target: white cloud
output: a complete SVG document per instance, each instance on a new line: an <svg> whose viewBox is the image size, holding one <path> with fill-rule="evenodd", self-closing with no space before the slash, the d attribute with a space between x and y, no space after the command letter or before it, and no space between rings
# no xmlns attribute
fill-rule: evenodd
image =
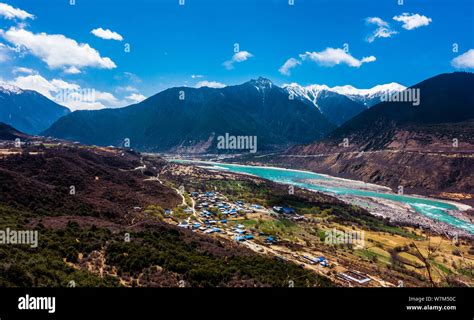
<svg viewBox="0 0 474 320"><path fill-rule="evenodd" d="M68 68L63 71L67 74L79 74L81 73L81 69L80 71L77 67L74 66L72 66Z"/></svg>
<svg viewBox="0 0 474 320"><path fill-rule="evenodd" d="M208 81L204 80L206 81L201 81L197 83L195 87L197 88L204 87L217 88L221 88L226 87L226 85L222 83L214 81Z"/></svg>
<svg viewBox="0 0 474 320"><path fill-rule="evenodd" d="M132 93L132 94L126 97L126 99L132 101L134 103L138 103L146 99L147 98L143 95L138 93Z"/></svg>
<svg viewBox="0 0 474 320"><path fill-rule="evenodd" d="M98 28L94 29L90 32L93 34L97 37L108 40L113 40L122 41L123 39L123 37L119 34L116 32L110 30L110 29L109 29Z"/></svg>
<svg viewBox="0 0 474 320"><path fill-rule="evenodd" d="M191 75L191 78L194 79L198 78L202 78L205 76L201 75L193 75L195 74Z"/></svg>
<svg viewBox="0 0 474 320"><path fill-rule="evenodd" d="M226 69L230 70L234 68L234 64L237 63L239 63L247 60L253 56L250 52L246 51L239 51L232 56L231 60L225 61L223 64Z"/></svg>
<svg viewBox="0 0 474 320"><path fill-rule="evenodd" d="M56 79L48 80L37 74L35 75L20 76L9 82L9 83L17 86L23 89L35 90L50 99L73 110L95 110L110 107L116 107L122 105L123 102L116 98L113 94L96 90L93 88L84 88L77 84L68 82L61 79Z"/></svg>
<svg viewBox="0 0 474 320"><path fill-rule="evenodd" d="M112 94L108 92L104 92L95 90L95 96L96 100L103 102L109 105L110 106L118 106L120 103L120 101Z"/></svg>
<svg viewBox="0 0 474 320"><path fill-rule="evenodd" d="M33 15L21 9L17 8L15 8L5 3L0 3L0 16L2 16L5 18L10 20L15 19L25 20L26 19L34 19Z"/></svg>
<svg viewBox="0 0 474 320"><path fill-rule="evenodd" d="M1 43L0 44L0 62L4 62L10 59L10 53L9 55L10 49L10 48Z"/></svg>
<svg viewBox="0 0 474 320"><path fill-rule="evenodd" d="M14 73L12 74L26 74L28 75L37 74L37 71L33 69L24 67L15 67L12 72Z"/></svg>
<svg viewBox="0 0 474 320"><path fill-rule="evenodd" d="M367 63L374 62L376 61L376 57L374 56L368 56L370 57L366 57L362 58L361 63Z"/></svg>
<svg viewBox="0 0 474 320"><path fill-rule="evenodd" d="M120 87L116 87L116 91L119 92L138 92L138 89L132 86L118 86Z"/></svg>
<svg viewBox="0 0 474 320"><path fill-rule="evenodd" d="M291 74L290 71L293 68L299 65L301 65L301 61L298 60L294 58L289 58L279 69L279 71L281 74L289 76Z"/></svg>
<svg viewBox="0 0 474 320"><path fill-rule="evenodd" d="M232 58L232 61L236 62L240 62L245 61L249 58L253 56L250 52L246 51L239 51L237 54L236 52Z"/></svg>
<svg viewBox="0 0 474 320"><path fill-rule="evenodd" d="M378 26L381 26L388 27L388 23L380 18L378 17L368 17L367 19L366 17L366 22L370 24L374 24Z"/></svg>
<svg viewBox="0 0 474 320"><path fill-rule="evenodd" d="M367 37L367 41L371 43L377 38L389 38L393 35L398 33L394 30L392 30L387 22L378 17L370 17L366 18L366 23L369 24L373 24L377 26L377 27L372 33L372 34Z"/></svg>
<svg viewBox="0 0 474 320"><path fill-rule="evenodd" d="M35 34L24 29L20 29L13 27L7 31L0 34L11 43L22 48L26 48L30 52L41 59L52 69L77 70L84 67L93 67L105 69L110 69L117 68L115 64L109 57L101 57L99 52L85 43L79 43L72 39L66 37L60 34L51 35L44 33Z"/></svg>
<svg viewBox="0 0 474 320"><path fill-rule="evenodd" d="M81 110L98 110L106 108L101 102L97 101L84 101L79 98L76 100L74 100L67 103L61 102L63 101L58 101L58 103L63 105L67 107L72 111Z"/></svg>
<svg viewBox="0 0 474 320"><path fill-rule="evenodd" d="M432 21L432 19L425 16L424 15L416 14L403 13L402 15L392 17L394 18L392 19L399 22L403 22L403 23L402 27L407 30L412 30L422 26L428 26Z"/></svg>
<svg viewBox="0 0 474 320"><path fill-rule="evenodd" d="M28 75L26 76L19 76L14 80L10 82L10 83L19 87L23 89L34 90L38 92L51 99L52 99L51 93L60 90L51 83L40 75Z"/></svg>
<svg viewBox="0 0 474 320"><path fill-rule="evenodd" d="M129 72L123 72L123 73L114 77L117 80L123 80L125 79L133 83L141 83L142 81L142 79L140 77L133 73Z"/></svg>
<svg viewBox="0 0 474 320"><path fill-rule="evenodd" d="M50 82L54 88L60 89L73 90L78 90L82 88L78 85L77 84L68 82L61 79L54 79ZM41 77L39 74L38 77ZM47 81L47 80L43 78L43 79Z"/></svg>
<svg viewBox="0 0 474 320"><path fill-rule="evenodd" d="M363 64L372 62L377 60L374 56L364 57L360 60L354 57L342 49L336 48L327 48L323 51L319 52L307 52L298 56L304 61L308 59L315 62L321 66L330 67L341 64L345 64L351 67L359 68Z"/></svg>
<svg viewBox="0 0 474 320"><path fill-rule="evenodd" d="M471 49L466 52L458 56L451 61L452 66L459 69L466 69L464 68L474 69L474 49Z"/></svg>

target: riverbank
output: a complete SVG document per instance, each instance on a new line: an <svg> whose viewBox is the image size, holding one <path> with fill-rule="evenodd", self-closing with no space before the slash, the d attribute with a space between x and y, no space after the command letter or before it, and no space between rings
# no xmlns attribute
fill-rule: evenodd
<svg viewBox="0 0 474 320"><path fill-rule="evenodd" d="M234 163L221 163L212 161L190 160L179 159L175 160L167 159L170 161L189 163L203 163L211 166L211 168L229 170L227 166L231 165L232 166L245 168L248 167L273 170L311 174L328 179L326 180L322 180L318 179L317 181L310 179L308 181L320 186L353 188L361 190L377 192L392 193L392 189L388 187L353 179L338 177L323 173L319 173L306 170L294 169L272 166L260 164L256 165L246 165ZM450 200L440 199L435 199L419 194L405 194L409 197L430 200L434 200L454 206L460 211L474 210L471 206L463 203Z"/></svg>
<svg viewBox="0 0 474 320"><path fill-rule="evenodd" d="M348 185L352 185L358 189L370 191L392 193L393 191L390 187L384 186L355 179L343 177L334 176L326 173L316 172L300 169L279 167L277 166L263 164L259 162L252 162L247 164L231 163L222 163L213 161L199 160L190 160L180 159L176 161L192 163L204 163L212 166L229 165L240 167L248 167L250 166L254 168L269 169L313 174L332 180L339 181ZM455 206L460 211L474 210L472 206L466 203L463 203L461 198L459 201L448 200L445 198L437 198L429 197L429 193L424 194L420 192L421 193L406 193L405 195L410 197L424 199L435 199L438 201ZM337 183L333 183L332 181L324 182L318 181L319 185L325 184L329 186L337 186ZM225 167L220 166L225 169Z"/></svg>
<svg viewBox="0 0 474 320"><path fill-rule="evenodd" d="M281 154L254 156L244 156L240 158L222 160L226 162L235 162L255 165L266 164L301 170L306 170L353 180L359 180L389 187L396 193L400 185L404 186L404 193L462 203L474 207L474 176L472 168L474 164L472 156L467 158L456 153L442 156L429 153L419 152L388 150L374 152L357 153L341 151L342 152L328 153L319 153L307 155Z"/></svg>
<svg viewBox="0 0 474 320"><path fill-rule="evenodd" d="M474 226L465 211L472 209L470 206L452 201L433 199L418 195L401 195L393 193L390 188L360 181L335 177L325 174L320 174L307 171L261 165L253 166L238 164L219 163L210 161L179 160L176 162L204 164L208 168L218 170L225 170L258 176L278 183L291 184L310 190L331 194L344 201L354 204L365 201L369 204L365 207L373 214L381 216L395 223L402 225L418 226L436 233L451 236L455 235L472 238L474 234Z"/></svg>
<svg viewBox="0 0 474 320"><path fill-rule="evenodd" d="M223 196L227 199L213 202L208 197L196 202L197 220L193 220L192 210L186 210L191 217L187 225L191 227L197 222L202 225L194 231L215 238L226 237L263 255L270 255L279 260L291 261L308 270L323 272L332 279L347 270L353 270L372 279L368 285L381 286L388 284L395 286L402 280L405 286L420 286L429 285L422 259L434 247L438 254L434 257L433 268L434 283L445 286L446 275L459 278L458 283L472 283L466 271L472 261L473 239L468 234L443 223L437 223L411 209L408 204L382 199L338 194L307 188L308 179L317 175L306 171L279 170L275 168L237 166L207 161L203 162L170 162L160 176L166 178L168 174L184 185L191 197ZM209 211L216 211L214 207L228 204L227 211L235 206L242 206L250 212L237 212L238 218L217 213L217 219L209 217ZM364 243L344 242L333 243L328 237L336 231L362 237ZM295 215L276 214L275 206L284 206L294 209ZM324 266L311 262L322 257L329 263ZM325 187L333 187L337 183L343 185L344 180L330 181ZM187 221L186 216L179 215L176 224ZM365 186L370 192L385 190ZM357 286L355 282L345 282L340 285ZM326 182L331 179L327 176L315 181ZM242 230L246 231L247 239L241 234ZM288 184L293 184L295 189L289 188ZM265 241L270 235L272 240ZM359 186L365 185L355 182Z"/></svg>
<svg viewBox="0 0 474 320"><path fill-rule="evenodd" d="M468 231L451 225L447 223L430 218L419 213L412 209L410 205L385 199L369 197L366 198L347 195L343 195L338 197L338 198L346 203L356 205L365 209L375 216L381 217L396 225L409 226L426 230L452 238L459 237L474 240L474 235ZM459 214L455 217L461 218ZM452 212L451 215L456 216Z"/></svg>

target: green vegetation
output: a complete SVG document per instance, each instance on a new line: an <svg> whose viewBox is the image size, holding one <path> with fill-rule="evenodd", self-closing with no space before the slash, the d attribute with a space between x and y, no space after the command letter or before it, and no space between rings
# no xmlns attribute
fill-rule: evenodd
<svg viewBox="0 0 474 320"><path fill-rule="evenodd" d="M432 260L429 262L441 271L446 275L448 275L452 274L452 271L444 265L443 264L433 260Z"/></svg>
<svg viewBox="0 0 474 320"><path fill-rule="evenodd" d="M144 213L148 214L157 218L161 221L164 219L165 211L161 206L157 205L150 205L145 208Z"/></svg>
<svg viewBox="0 0 474 320"><path fill-rule="evenodd" d="M147 267L158 265L167 270L181 275L186 282L193 287L224 286L235 281L253 281L256 285L271 286L288 286L289 281L293 281L295 286L331 286L330 280L305 270L294 264L281 261L253 254L235 254L229 255L219 250L220 245L213 240L205 243L184 240L179 231L173 230L161 230L156 232L140 232L132 235L134 241L130 243L114 242L107 249L107 263L117 266L120 272L126 272L132 274L137 274ZM218 246L205 253L202 252L204 244L208 247Z"/></svg>
<svg viewBox="0 0 474 320"><path fill-rule="evenodd" d="M249 203L262 205L266 207L281 206L287 206L295 209L297 213L301 215L314 216L325 219L328 222L333 222L345 225L355 225L367 230L385 232L392 234L396 234L413 239L419 239L419 237L407 231L400 227L391 225L388 221L382 219L374 216L362 208L352 205L347 205L332 197L304 190L296 189L294 195L289 195L286 187L273 184L258 184L254 182L246 180L210 180L205 182L208 189L212 189L216 188L222 193L226 194L231 201L242 200ZM199 190L199 183L190 186L192 190Z"/></svg>
<svg viewBox="0 0 474 320"><path fill-rule="evenodd" d="M273 220L252 220L247 219L243 220L239 220L231 221L231 223L238 224L243 224L247 228L253 228L258 231L268 235L279 236L287 235L295 233L301 231L301 228L296 223L292 221L287 219Z"/></svg>
<svg viewBox="0 0 474 320"><path fill-rule="evenodd" d="M75 269L64 262L65 257L71 262L76 260L79 253L88 252L99 249L103 246L110 235L109 231L92 227L82 231L77 224L71 223L63 230L54 230L46 229L40 225L35 229L38 233L39 241L37 248L32 248L28 245L11 245L4 244L0 245L0 287L63 287L73 280L78 287L100 287L105 286L109 287L118 285L117 279L110 277L100 278L86 271ZM15 230L30 229L24 224L34 215L1 206L0 211L0 230L8 228Z"/></svg>
<svg viewBox="0 0 474 320"><path fill-rule="evenodd" d="M372 251L369 247L368 249L358 249L353 251L355 255L364 259L371 262L376 263L383 265L391 265L391 261L389 256L388 257L385 255L378 252L377 248L374 248ZM379 249L382 250L384 249ZM386 254L389 255L388 253Z"/></svg>
<svg viewBox="0 0 474 320"><path fill-rule="evenodd" d="M35 228L39 233L39 245L36 249L26 245L0 245L0 287L57 287L66 286L72 280L79 287L119 286L118 277L108 276L101 278L89 272L72 267L70 263L77 263L80 253L85 257L95 250L105 250L106 264L117 268L119 276L127 275L136 277L151 267L160 266L166 271L176 274L192 286L223 286L241 283L255 286L288 286L290 280L297 286L332 286L330 280L305 270L294 264L260 256L245 250L228 249L219 241L207 238L185 236L180 231L163 226L157 231L145 231L131 234L131 242L124 242L122 234L112 234L109 230L93 226L83 229L76 222L69 222L64 229L47 229L40 224ZM0 229L29 229L26 225L35 215L6 207L0 207ZM158 206L150 206L145 209L148 214L161 215L164 210Z"/></svg>

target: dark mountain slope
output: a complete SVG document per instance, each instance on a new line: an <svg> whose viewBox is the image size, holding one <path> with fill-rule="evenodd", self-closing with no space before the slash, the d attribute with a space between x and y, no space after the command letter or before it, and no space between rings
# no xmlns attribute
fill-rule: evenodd
<svg viewBox="0 0 474 320"><path fill-rule="evenodd" d="M4 123L0 122L0 140L14 140L18 138L23 140L29 138L29 136L17 130L11 126Z"/></svg>
<svg viewBox="0 0 474 320"><path fill-rule="evenodd" d="M386 185L395 189L401 185L405 187L405 192L414 192L464 201L474 204L474 91L474 73L452 73L439 75L424 81L411 88L420 88L420 106L414 106L410 103L394 102L381 103L363 112L334 131L325 139L309 144L292 147L281 157L272 156L270 160L262 157L261 161L268 161L309 170Z"/></svg>
<svg viewBox="0 0 474 320"><path fill-rule="evenodd" d="M436 133L437 138L444 137L451 147L453 138L469 137L466 132L462 133L463 128L473 125L467 120L474 119L474 95L470 88L474 86L474 74L458 72L449 74L442 74L426 80L409 89L419 89L420 95L420 104L416 106L409 102L382 102L356 116L332 132L323 140L304 146L298 146L290 150L291 153L312 153L336 151L341 148L346 151L351 150L357 151L382 150L391 146L398 146L397 138L401 137L400 131L410 131L412 138L419 137L419 144L429 145L422 136ZM349 143L349 147L345 147L341 144L346 138ZM467 143L473 143L471 137L463 140Z"/></svg>
<svg viewBox="0 0 474 320"><path fill-rule="evenodd" d="M50 126L61 117L71 112L68 109L52 101L35 91L29 90L23 90L13 86L0 84L0 121L8 124L23 132L30 134L38 134Z"/></svg>
<svg viewBox="0 0 474 320"><path fill-rule="evenodd" d="M161 159L145 159L139 154L111 148L92 148L62 144L61 146L41 148L41 153L35 146L27 146L22 154L4 156L0 162L0 230L33 230L38 232L38 246L34 248L24 245L4 245L0 247L0 287L65 287L73 280L78 287L114 286L169 287L189 286L198 287L246 287L281 286L288 278L295 279L295 286L332 286L332 282L326 278L304 269L293 263L278 260L266 255L260 255L231 240L201 234L166 223L158 215L165 207L177 211L182 199L171 186L174 182L167 180L162 184L157 180L151 179L169 165ZM142 164L148 165L144 172L133 169ZM70 195L70 185L76 186L76 195ZM130 241L125 240L126 235L130 235Z"/></svg>
<svg viewBox="0 0 474 320"><path fill-rule="evenodd" d="M369 89L358 89L349 85L343 86L339 86L331 88L326 85L315 85L302 86L296 83L286 84L283 87L287 92L296 98L307 103L312 106L316 107L329 121L339 126L346 122L361 112L380 102L385 96L390 95L405 89L405 87L397 83L392 82L388 84L378 85Z"/></svg>
<svg viewBox="0 0 474 320"><path fill-rule="evenodd" d="M132 148L151 151L179 151L198 152L215 151L217 142L215 137L227 133L234 135L257 136L259 150L279 148L297 143L306 143L322 137L334 127L316 109L310 108L301 101L288 99L288 94L282 89L274 85L268 80L260 78L240 85L216 89L204 87L198 89L184 87L168 89L147 99L141 103L120 109L75 112L61 119L44 132L45 135L99 145L120 145L125 138L130 138Z"/></svg>
<svg viewBox="0 0 474 320"><path fill-rule="evenodd" d="M367 107L360 103L358 103L344 96L334 92L326 91L320 92L317 102L318 106L322 113L330 122L336 124L338 127L363 111L367 109Z"/></svg>
<svg viewBox="0 0 474 320"><path fill-rule="evenodd" d="M361 113L330 134L327 140L338 141L349 136L352 143L360 144L365 142L369 139L378 140L393 138L395 130L409 126L422 128L429 124L441 124L462 122L467 120L474 119L474 95L471 90L474 86L474 74L459 72L448 74L442 74L426 80L410 88L420 90L420 103L417 107L410 102L383 102ZM385 144L379 144L372 142L372 148L381 148Z"/></svg>

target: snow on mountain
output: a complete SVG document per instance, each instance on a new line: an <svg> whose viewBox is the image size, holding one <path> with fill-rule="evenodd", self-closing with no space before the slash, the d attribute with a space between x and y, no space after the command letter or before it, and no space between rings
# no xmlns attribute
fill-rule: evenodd
<svg viewBox="0 0 474 320"><path fill-rule="evenodd" d="M22 89L16 86L10 84L4 83L0 83L0 92L6 94L20 94L24 91Z"/></svg>
<svg viewBox="0 0 474 320"><path fill-rule="evenodd" d="M60 105L50 100L36 91L30 90L24 90L16 86L6 83L0 82L0 122L7 124L22 132L29 134L37 134L46 129L58 119L70 112L67 108Z"/></svg>
<svg viewBox="0 0 474 320"><path fill-rule="evenodd" d="M388 84L378 85L373 87L369 89L359 89L349 85L343 86L337 86L329 89L330 90L346 96L369 107L379 102L380 102L380 98L384 95L390 95L396 92L402 91L406 89L406 87L397 83L393 82Z"/></svg>
<svg viewBox="0 0 474 320"><path fill-rule="evenodd" d="M261 77L260 76L257 80L253 79L249 81L248 82L249 85L254 86L259 92L260 90L264 91L267 89L271 89L273 85L272 81L268 79Z"/></svg>
<svg viewBox="0 0 474 320"><path fill-rule="evenodd" d="M330 87L326 85L319 85L315 84L306 86L302 86L296 83L287 84L283 86L289 93L293 93L296 97L304 98L312 102L318 109L318 98L325 92L333 92L345 96L354 101L362 104L368 107L370 107L380 102L381 97L386 94L392 94L406 89L406 86L393 82L388 84L378 85L368 89L359 89L350 85Z"/></svg>
<svg viewBox="0 0 474 320"><path fill-rule="evenodd" d="M287 85L283 85L284 89L295 97L302 98L309 101L313 104L319 109L321 108L318 104L318 99L322 93L326 91L330 91L329 87L325 85L310 85L305 87L300 85L296 83L292 83Z"/></svg>
<svg viewBox="0 0 474 320"><path fill-rule="evenodd" d="M213 152L218 149L216 137L228 133L234 135L258 136L258 150L270 150L287 147L294 144L308 143L321 138L334 129L334 125L315 108L303 101L295 99L291 102L286 91L265 78L257 78L241 84L212 89L207 88L189 89L181 87L167 89L137 104L121 109L108 109L101 112L90 111L86 112L79 111L61 118L44 133L48 136L63 137L84 143L102 145L115 145L131 134L134 139L134 148L144 150L158 150L178 152ZM176 98L182 90L186 90L186 100L178 102ZM83 130L84 126L94 128L93 133ZM193 130L182 130L192 126Z"/></svg>

